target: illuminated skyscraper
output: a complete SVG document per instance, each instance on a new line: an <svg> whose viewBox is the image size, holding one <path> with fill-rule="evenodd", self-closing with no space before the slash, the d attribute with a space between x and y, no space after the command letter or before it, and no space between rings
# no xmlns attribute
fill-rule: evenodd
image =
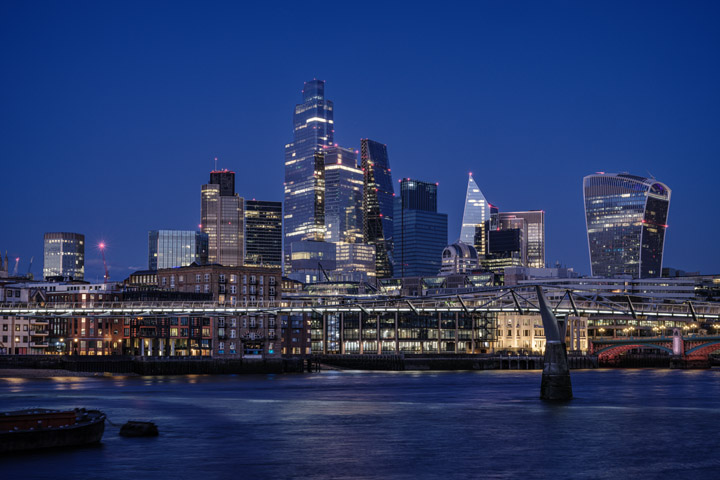
<svg viewBox="0 0 720 480"><path fill-rule="evenodd" d="M270 266L279 268L282 264L282 202L247 200L244 202L245 224L245 265Z"/></svg>
<svg viewBox="0 0 720 480"><path fill-rule="evenodd" d="M235 192L235 173L227 170L211 172L210 182L202 186L201 195L201 230L208 235L208 263L215 263L226 266L242 266L244 262L244 227L243 198L238 196Z"/></svg>
<svg viewBox="0 0 720 480"><path fill-rule="evenodd" d="M84 258L85 242L84 235L76 233L60 232L53 232L44 234L44 257L43 274L44 278L55 276L71 277L76 280L84 280Z"/></svg>
<svg viewBox="0 0 720 480"><path fill-rule="evenodd" d="M148 233L149 252L148 269L154 271L160 269L187 266L193 263L202 264L207 263L208 253L208 235L204 232L172 230L155 230Z"/></svg>
<svg viewBox="0 0 720 480"><path fill-rule="evenodd" d="M468 183L460 237L461 242L474 245L480 255L487 253L487 235L485 235L485 222L490 219L490 206L470 173ZM475 243L477 238L479 243Z"/></svg>
<svg viewBox="0 0 720 480"><path fill-rule="evenodd" d="M592 276L611 277L619 275L630 275L637 278L660 277L662 269L662 259L671 191L666 185L655 180L624 173L616 174L598 173L584 177L583 184L587 231L592 272Z"/></svg>
<svg viewBox="0 0 720 480"><path fill-rule="evenodd" d="M324 91L325 81L313 80L305 83L303 90L303 103L296 105L293 118L294 139L285 148L284 219L284 251L286 272L289 272L291 248L293 242L308 240L315 241L324 240L325 232L324 209L324 158L320 150L325 146L332 146L334 130L333 111L333 102L325 99Z"/></svg>
<svg viewBox="0 0 720 480"><path fill-rule="evenodd" d="M499 213L500 226L502 229L511 228L521 228L516 225L520 225L524 228L523 237L525 240L525 246L527 250L525 253L526 261L526 266L534 268L545 268L545 212L540 210L534 211L512 212L505 212ZM525 224L512 225L512 219L523 219ZM504 226L509 223L512 226Z"/></svg>
<svg viewBox="0 0 720 480"><path fill-rule="evenodd" d="M332 242L359 243L363 242L362 218L363 172L357 165L357 151L337 146L323 148L324 162L324 181L325 185L324 206L325 241Z"/></svg>
<svg viewBox="0 0 720 480"><path fill-rule="evenodd" d="M362 205L363 217L363 242L375 246L376 252L376 273L378 278L387 278L393 276L393 208L394 190L386 145L367 139L361 139L361 165L364 178L364 185Z"/></svg>

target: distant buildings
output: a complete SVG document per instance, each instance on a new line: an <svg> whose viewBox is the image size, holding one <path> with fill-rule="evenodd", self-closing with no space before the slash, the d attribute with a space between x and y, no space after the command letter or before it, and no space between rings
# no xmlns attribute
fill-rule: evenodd
<svg viewBox="0 0 720 480"><path fill-rule="evenodd" d="M294 242L305 241L324 241L325 233L324 204L324 157L321 152L322 147L329 147L333 145L334 131L333 102L325 99L325 81L313 80L305 83L303 90L303 103L296 105L293 117L294 140L285 146L284 231L284 250L286 270L290 267L291 248Z"/></svg>
<svg viewBox="0 0 720 480"><path fill-rule="evenodd" d="M276 267L280 268L282 264L282 202L247 200L244 202L245 226L245 265Z"/></svg>
<svg viewBox="0 0 720 480"><path fill-rule="evenodd" d="M523 254L525 258L525 265L534 268L545 268L545 212L541 210L536 210L532 211L510 212L499 212L500 229L511 228L521 228L523 231L523 236L525 247Z"/></svg>
<svg viewBox="0 0 720 480"><path fill-rule="evenodd" d="M229 266L238 266L244 263L244 211L243 199L235 191L235 173L227 170L212 171L210 175L210 182L202 186L201 207L201 230L208 235L208 263L219 264Z"/></svg>
<svg viewBox="0 0 720 480"><path fill-rule="evenodd" d="M435 275L440 271L442 253L447 244L447 214L437 213L437 184L419 181L407 178L400 181L400 196L396 197L393 221L394 227L394 277Z"/></svg>
<svg viewBox="0 0 720 480"><path fill-rule="evenodd" d="M325 241L334 242L359 243L363 241L362 214L363 180L363 172L357 165L357 154L356 150L335 146L322 148L322 152L324 159L324 182L325 186L324 203Z"/></svg>
<svg viewBox="0 0 720 480"><path fill-rule="evenodd" d="M486 224L490 219L490 205L480 190L471 173L469 173L468 182L460 236L460 241L474 246L481 255L487 254L487 229Z"/></svg>
<svg viewBox="0 0 720 480"><path fill-rule="evenodd" d="M645 278L660 277L662 270L662 259L671 191L666 185L656 180L623 173L617 174L598 173L584 177L583 185L586 221L592 275L599 277L612 277L620 275L629 275L635 278Z"/></svg>
<svg viewBox="0 0 720 480"><path fill-rule="evenodd" d="M364 184L362 205L363 217L363 241L376 248L376 274L378 278L387 278L393 276L393 236L394 232L393 219L394 214L393 197L395 197L386 145L377 142L369 139L361 139L361 164Z"/></svg>
<svg viewBox="0 0 720 480"><path fill-rule="evenodd" d="M148 270L154 270L186 266L193 263L204 264L208 262L208 235L202 232L175 230L153 230L148 232Z"/></svg>
<svg viewBox="0 0 720 480"><path fill-rule="evenodd" d="M459 241L446 247L442 253L442 261L440 275L463 274L470 273L479 269L479 260L477 251L474 246Z"/></svg>
<svg viewBox="0 0 720 480"><path fill-rule="evenodd" d="M44 257L43 274L44 278L57 276L68 277L78 280L84 280L85 239L84 235L78 233L60 232L53 232L44 234Z"/></svg>

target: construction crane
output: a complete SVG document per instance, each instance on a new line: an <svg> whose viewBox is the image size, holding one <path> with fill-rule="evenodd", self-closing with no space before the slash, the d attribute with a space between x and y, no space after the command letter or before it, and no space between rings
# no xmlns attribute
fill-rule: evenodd
<svg viewBox="0 0 720 480"><path fill-rule="evenodd" d="M19 261L20 261L20 257L16 257L15 262L15 263L12 275L13 277L17 276Z"/></svg>
<svg viewBox="0 0 720 480"><path fill-rule="evenodd" d="M26 276L28 279L32 279L33 277L31 271L32 266L34 258L34 256L32 256L29 263Z"/></svg>
<svg viewBox="0 0 720 480"><path fill-rule="evenodd" d="M104 242L100 242L98 246L102 254L103 263L104 267L104 283L107 283L109 280L109 272L106 260L105 253L105 248L106 246Z"/></svg>

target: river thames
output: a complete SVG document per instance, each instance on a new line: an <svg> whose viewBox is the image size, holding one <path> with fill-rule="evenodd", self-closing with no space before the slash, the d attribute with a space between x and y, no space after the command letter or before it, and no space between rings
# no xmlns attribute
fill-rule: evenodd
<svg viewBox="0 0 720 480"><path fill-rule="evenodd" d="M572 372L575 399L565 404L549 404L539 400L540 371L422 372L324 372L316 374L149 377L72 377L48 379L0 378L0 403L5 411L29 407L102 409L116 425L131 419L156 421L161 433L157 438L122 438L117 427L107 424L102 445L80 449L18 455L0 459L2 478L210 479L215 478L341 478L364 479L397 478L477 478L500 479L570 478L587 479L650 478L717 478L720 467L718 427L720 423L720 370L589 370Z"/></svg>

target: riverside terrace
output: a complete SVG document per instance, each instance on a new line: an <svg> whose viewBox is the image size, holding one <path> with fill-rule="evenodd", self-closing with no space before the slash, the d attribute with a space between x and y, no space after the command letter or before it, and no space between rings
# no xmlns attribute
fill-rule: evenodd
<svg viewBox="0 0 720 480"><path fill-rule="evenodd" d="M495 347L497 322L500 315L537 315L539 311L534 286L525 285L516 287L494 288L462 295L363 299L346 296L297 298L233 305L203 302L41 303L0 305L0 314L41 320L49 318L126 319L154 318L161 322L168 318L186 317L209 319L212 343L207 345L208 354L222 354L220 347L225 339L212 320L239 317L249 318L266 316L278 318L277 326L283 325L289 330L308 325L310 340L298 351L287 349L285 353L473 353L487 352ZM693 325L697 328L707 328L720 322L720 303L661 303L641 297L603 298L593 293L573 291L543 286L554 313L558 318L587 317L589 337L622 337L630 328L635 336L653 336L659 327L669 329ZM150 352L162 354L163 340L157 334L155 348L149 345ZM246 351L248 342L238 336L238 342ZM249 353L238 349L237 354Z"/></svg>

